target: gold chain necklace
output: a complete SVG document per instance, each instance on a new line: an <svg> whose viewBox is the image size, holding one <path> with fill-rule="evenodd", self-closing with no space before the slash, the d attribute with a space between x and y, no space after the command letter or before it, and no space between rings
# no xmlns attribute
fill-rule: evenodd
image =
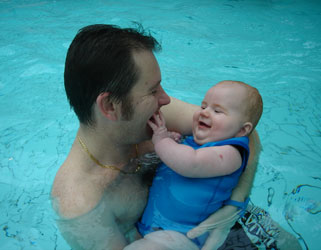
<svg viewBox="0 0 321 250"><path fill-rule="evenodd" d="M134 174L138 172L141 168L141 166L138 162L136 169L132 172L127 172L121 169L116 167L116 166L105 165L99 162L90 152L85 144L80 137L81 136L77 136L79 142L82 147L87 153L92 160L93 161L98 165L103 168L108 168L114 170L116 170L124 174ZM138 157L138 147L136 143L136 157Z"/></svg>

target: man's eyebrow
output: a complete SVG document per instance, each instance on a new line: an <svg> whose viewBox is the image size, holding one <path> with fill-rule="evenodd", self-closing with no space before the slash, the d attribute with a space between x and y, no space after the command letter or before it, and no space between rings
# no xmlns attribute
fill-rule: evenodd
<svg viewBox="0 0 321 250"><path fill-rule="evenodd" d="M149 90L152 90L156 88L160 85L161 81L160 79L159 81L158 81L149 88Z"/></svg>

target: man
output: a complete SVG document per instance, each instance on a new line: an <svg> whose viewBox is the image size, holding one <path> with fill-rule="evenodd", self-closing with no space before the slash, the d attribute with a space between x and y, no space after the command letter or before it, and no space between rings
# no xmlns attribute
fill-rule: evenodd
<svg viewBox="0 0 321 250"><path fill-rule="evenodd" d="M147 124L148 120L162 108L169 130L174 130L183 134L191 134L191 118L196 106L185 103L170 97L162 90L160 69L153 53L159 49L159 45L153 37L132 29L123 29L108 25L92 25L81 29L74 39L68 50L65 67L65 88L68 99L80 122L80 126L68 157L58 171L52 189L53 207L61 218L57 222L62 235L73 249L122 249L127 245L140 238L135 226L141 215L146 204L150 177L154 169L152 165L155 155L149 153L153 153L153 146L150 142L152 131ZM257 134L251 137L251 157L246 171L243 175L238 186L233 192L232 199L243 202L248 195L253 181L259 148ZM234 213L238 208L231 206L226 206L189 233L189 238L208 231L207 225L217 222L217 218L222 219ZM222 243L229 229L234 224L235 218L227 227L223 226L210 232L205 248L212 249ZM155 241L155 248L166 249L159 240L167 241L172 237L169 233L162 237L159 232ZM168 249L180 249L173 243ZM183 239L178 244L187 244Z"/></svg>

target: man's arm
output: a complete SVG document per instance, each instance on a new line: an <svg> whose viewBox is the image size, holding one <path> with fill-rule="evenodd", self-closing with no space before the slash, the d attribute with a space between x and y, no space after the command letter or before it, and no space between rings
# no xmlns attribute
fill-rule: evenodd
<svg viewBox="0 0 321 250"><path fill-rule="evenodd" d="M184 102L178 99L171 97L171 102L167 105L162 107L161 110L165 118L166 124L167 127L169 131L174 131L178 132L183 135L191 135L192 133L192 118L194 113L198 108L198 106Z"/></svg>
<svg viewBox="0 0 321 250"><path fill-rule="evenodd" d="M242 202L250 195L251 189L253 185L255 175L261 150L261 145L259 137L256 131L255 129L249 137L250 141L249 145L250 149L250 154L249 158L248 163L244 172L241 176L239 180L238 184L234 189L232 193L231 199L234 200Z"/></svg>

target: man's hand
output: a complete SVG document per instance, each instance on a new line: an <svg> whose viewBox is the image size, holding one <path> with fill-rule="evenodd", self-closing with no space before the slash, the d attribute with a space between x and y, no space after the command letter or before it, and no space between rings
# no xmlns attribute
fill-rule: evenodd
<svg viewBox="0 0 321 250"><path fill-rule="evenodd" d="M210 233L202 249L203 250L215 250L219 248L223 244L227 237L231 229L240 216L239 214L240 210L236 207L227 205L223 207L209 217L204 221L194 228L187 233L187 236L191 239L195 238L207 232Z"/></svg>

